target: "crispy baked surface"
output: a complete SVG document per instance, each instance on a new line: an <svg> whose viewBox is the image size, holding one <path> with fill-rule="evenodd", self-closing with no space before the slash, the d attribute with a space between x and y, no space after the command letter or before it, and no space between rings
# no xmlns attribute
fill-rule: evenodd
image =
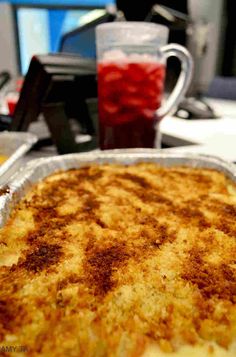
<svg viewBox="0 0 236 357"><path fill-rule="evenodd" d="M84 356L89 357L189 356L236 356L236 187L222 174L214 170L179 167L165 168L152 163L140 163L132 166L106 165L85 167L53 174L35 186L17 206L8 222L0 232L0 348L9 345L26 346L25 356ZM2 349L3 356L9 354Z"/></svg>
<svg viewBox="0 0 236 357"><path fill-rule="evenodd" d="M0 166L5 160L6 162L7 158L5 155L0 155Z"/></svg>

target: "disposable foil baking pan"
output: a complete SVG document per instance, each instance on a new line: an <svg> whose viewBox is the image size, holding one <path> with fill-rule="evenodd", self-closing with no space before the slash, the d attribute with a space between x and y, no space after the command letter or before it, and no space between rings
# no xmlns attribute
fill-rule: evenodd
<svg viewBox="0 0 236 357"><path fill-rule="evenodd" d="M74 154L37 159L30 162L19 172L9 184L0 190L0 226L3 226L13 207L31 186L56 171L77 168L89 164L96 163L100 164L107 163L114 163L131 164L142 161L143 162L155 162L165 166L182 165L193 167L198 167L215 169L222 172L233 181L236 182L236 169L234 165L215 157L200 155L173 153L174 152L169 153L154 149L141 149L139 150L127 150L97 151L88 153Z"/></svg>
<svg viewBox="0 0 236 357"><path fill-rule="evenodd" d="M5 162L0 165L0 185L4 183L6 175L9 171L24 154L31 148L33 144L37 142L37 137L31 133L21 132L0 132L0 155L4 155L8 158Z"/></svg>

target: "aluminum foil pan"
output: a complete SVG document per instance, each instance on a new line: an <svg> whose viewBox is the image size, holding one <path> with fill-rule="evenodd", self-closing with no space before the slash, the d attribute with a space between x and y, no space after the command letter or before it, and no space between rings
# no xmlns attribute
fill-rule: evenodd
<svg viewBox="0 0 236 357"><path fill-rule="evenodd" d="M14 178L8 185L0 189L0 226L3 226L13 207L32 185L37 182L56 171L74 168L78 168L87 164L96 163L100 164L105 163L113 163L132 164L139 161L155 162L165 166L182 165L186 165L192 167L210 168L219 170L236 183L236 167L232 164L226 162L218 158L209 156L177 153L169 153L154 149L147 150L145 149L138 149L134 150L129 150L97 151L86 153L76 154L72 154L47 158L43 158L29 162Z"/></svg>
<svg viewBox="0 0 236 357"><path fill-rule="evenodd" d="M21 132L0 132L0 154L9 157L4 163L0 165L0 185L5 182L5 178L9 171L16 163L33 145L33 144L37 142L37 137L31 133Z"/></svg>

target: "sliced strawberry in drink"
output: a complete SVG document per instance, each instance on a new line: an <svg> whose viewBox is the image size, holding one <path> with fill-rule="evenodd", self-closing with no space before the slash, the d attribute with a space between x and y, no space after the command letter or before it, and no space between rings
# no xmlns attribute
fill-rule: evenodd
<svg viewBox="0 0 236 357"><path fill-rule="evenodd" d="M131 122L136 120L137 116L137 114L133 111L121 111L114 119L115 124L121 124Z"/></svg>
<svg viewBox="0 0 236 357"><path fill-rule="evenodd" d="M158 71L160 67L160 64L157 62L147 62L143 65L145 65L145 68L147 75L151 75L156 73L157 69Z"/></svg>
<svg viewBox="0 0 236 357"><path fill-rule="evenodd" d="M119 106L116 104L111 102L105 101L107 102L104 102L102 106L104 111L108 113L109 114L116 114L119 110Z"/></svg>
<svg viewBox="0 0 236 357"><path fill-rule="evenodd" d="M149 102L148 107L149 108L152 110L157 110L160 106L160 102L156 99L154 100Z"/></svg>
<svg viewBox="0 0 236 357"><path fill-rule="evenodd" d="M163 80L162 80L158 78L155 82L155 86L157 91L162 93L164 89L164 84Z"/></svg>
<svg viewBox="0 0 236 357"><path fill-rule="evenodd" d="M149 71L151 72L148 72L152 75L156 75L155 76L163 78L163 77L165 74L165 67L164 65L160 63L156 63L156 65L152 67L152 70ZM150 68L151 69L151 66Z"/></svg>
<svg viewBox="0 0 236 357"><path fill-rule="evenodd" d="M112 135L108 135L112 142L107 146L112 147L113 141L116 142L115 146L120 147L129 147L130 144L132 147L139 146L152 146L155 135L155 129L152 123L155 123L156 111L160 106L162 97L163 89L164 67L158 63L146 61L139 63L132 57L132 61L109 62L99 63L98 69L99 114L101 133L105 133L105 128L110 134L113 129ZM131 143L124 144L122 139L125 130L130 134ZM147 134L148 138L144 139L145 135L145 129L151 127Z"/></svg>
<svg viewBox="0 0 236 357"><path fill-rule="evenodd" d="M165 74L165 68L164 66L159 64L156 68L156 69L152 71L149 75L149 79L152 81L159 80L163 82L164 82Z"/></svg>
<svg viewBox="0 0 236 357"><path fill-rule="evenodd" d="M108 84L110 85L106 85L100 86L98 88L98 93L99 101L101 101L105 103L113 103L119 106L119 99L121 95L123 95L124 90L123 89L123 85L116 85Z"/></svg>
<svg viewBox="0 0 236 357"><path fill-rule="evenodd" d="M100 81L105 85L109 84L111 82L115 82L121 80L123 76L122 71L118 70L112 66L108 66L111 68L108 70L104 70L98 71L98 76Z"/></svg>
<svg viewBox="0 0 236 357"><path fill-rule="evenodd" d="M159 108L161 105L162 100L162 96L161 95L157 95L156 97L149 101L148 106L148 108L155 110Z"/></svg>
<svg viewBox="0 0 236 357"><path fill-rule="evenodd" d="M100 80L98 87L99 102L100 100L104 100L110 96L110 90L108 86L103 85L103 82L102 84Z"/></svg>
<svg viewBox="0 0 236 357"><path fill-rule="evenodd" d="M127 108L131 108L129 109L132 110L132 108L145 108L146 106L146 102L144 97L140 96L130 95L125 95L127 96L122 96L120 99L120 105Z"/></svg>
<svg viewBox="0 0 236 357"><path fill-rule="evenodd" d="M154 116L154 113L155 111L151 109L143 109L142 112L141 111L143 117L150 120L153 120Z"/></svg>
<svg viewBox="0 0 236 357"><path fill-rule="evenodd" d="M112 63L99 63L97 69L98 67L98 74L101 74L102 76L106 75L106 74L111 72L114 71L116 72L117 70L117 65L115 65Z"/></svg>
<svg viewBox="0 0 236 357"><path fill-rule="evenodd" d="M110 72L111 71L123 71L128 69L128 63L125 61L114 61L116 60L109 62L108 63L104 63L104 65L102 66L106 67L106 70Z"/></svg>
<svg viewBox="0 0 236 357"><path fill-rule="evenodd" d="M125 84L125 91L127 92L128 96L129 94L133 94L137 93L139 88L137 87L138 86L132 83L128 82Z"/></svg>
<svg viewBox="0 0 236 357"><path fill-rule="evenodd" d="M157 91L158 90L154 90L156 89L147 85L148 86L144 87L145 89L143 90L145 98L148 100L148 99L152 99L151 100L156 98L158 94Z"/></svg>
<svg viewBox="0 0 236 357"><path fill-rule="evenodd" d="M120 71L111 71L107 73L104 76L103 80L105 83L116 82L121 80L123 76L122 72Z"/></svg>
<svg viewBox="0 0 236 357"><path fill-rule="evenodd" d="M135 82L139 82L143 80L145 78L146 74L145 67L143 64L137 63L129 63L128 69L126 75L127 80L129 80Z"/></svg>

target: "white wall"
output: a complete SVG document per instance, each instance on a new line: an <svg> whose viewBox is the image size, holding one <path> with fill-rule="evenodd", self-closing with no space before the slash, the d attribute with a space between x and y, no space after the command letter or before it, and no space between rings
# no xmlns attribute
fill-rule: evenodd
<svg viewBox="0 0 236 357"><path fill-rule="evenodd" d="M12 10L10 5L6 3L0 3L0 71L6 70L10 71L10 73L14 75L18 74L17 57L16 42L14 28L14 20Z"/></svg>

